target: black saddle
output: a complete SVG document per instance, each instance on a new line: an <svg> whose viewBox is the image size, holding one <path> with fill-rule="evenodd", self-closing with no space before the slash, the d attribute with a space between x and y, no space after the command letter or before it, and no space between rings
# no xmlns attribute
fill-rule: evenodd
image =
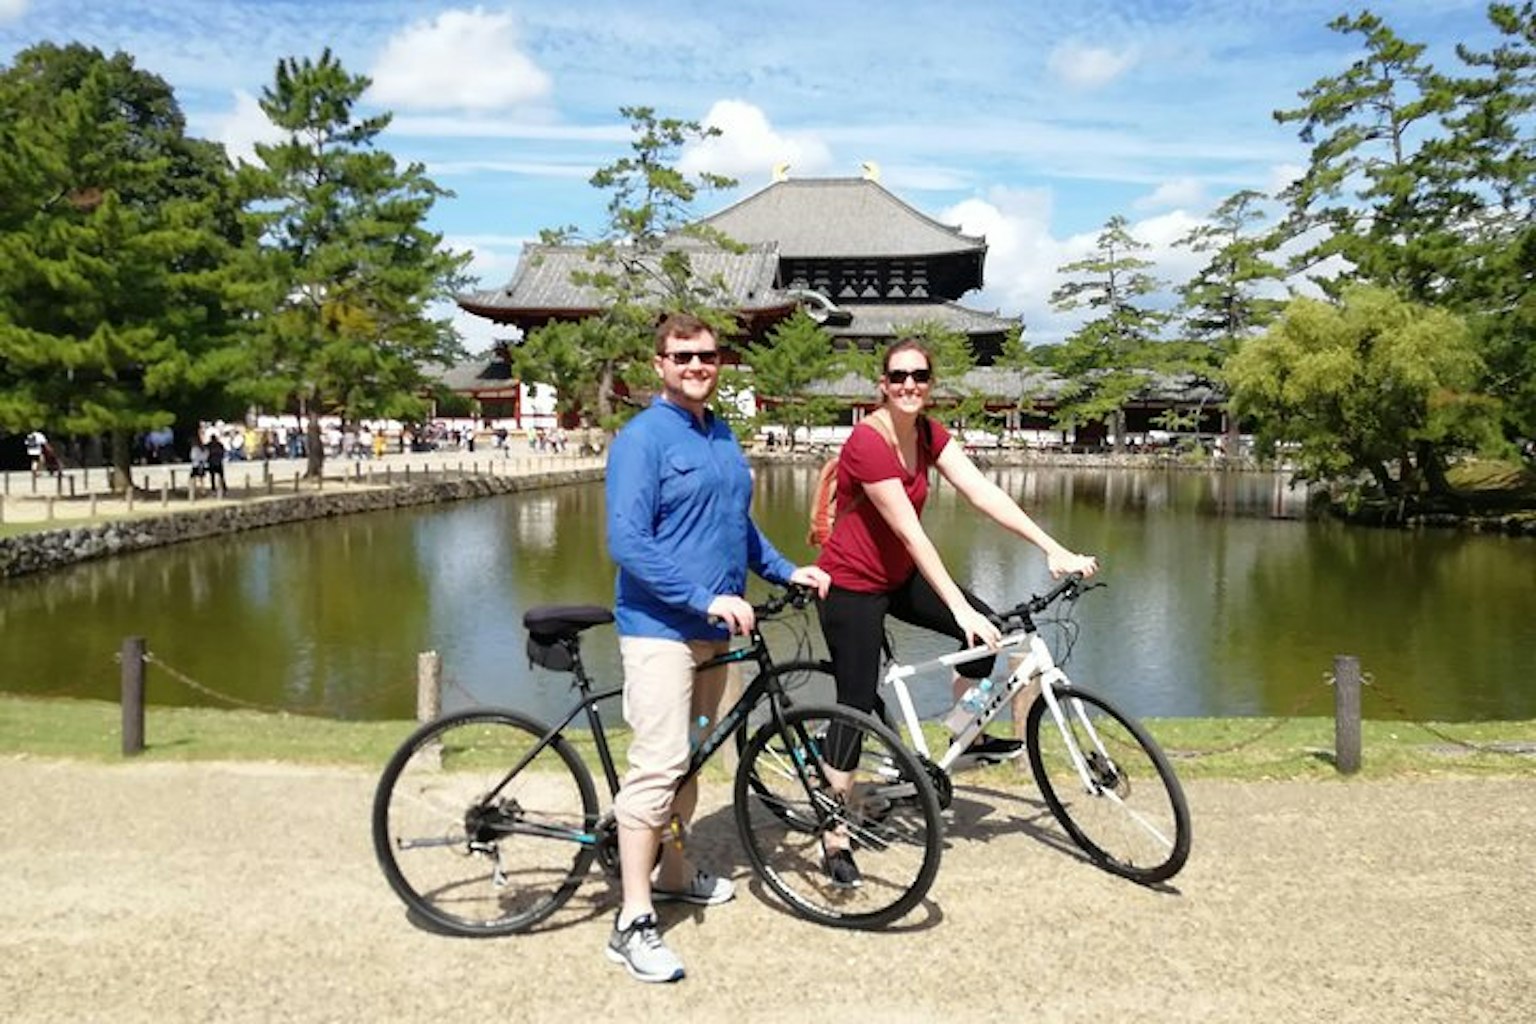
<svg viewBox="0 0 1536 1024"><path fill-rule="evenodd" d="M614 616L611 610L605 607L590 605L552 605L531 608L524 615L523 624L529 633L543 640L571 639L588 628L613 622Z"/></svg>
<svg viewBox="0 0 1536 1024"><path fill-rule="evenodd" d="M587 605L554 605L531 608L524 615L524 625L529 633L526 648L530 663L555 671L564 672L575 671L578 661L578 634L591 627L612 622L615 618L609 608Z"/></svg>

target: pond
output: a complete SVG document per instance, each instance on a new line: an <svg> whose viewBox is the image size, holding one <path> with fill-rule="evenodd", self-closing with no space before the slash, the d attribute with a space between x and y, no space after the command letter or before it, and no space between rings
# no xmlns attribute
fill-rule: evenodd
<svg viewBox="0 0 1536 1024"><path fill-rule="evenodd" d="M1536 717L1530 667L1536 660L1536 542L1458 532L1402 532L1302 521L1303 494L1271 474L1009 467L995 477L1068 546L1100 555L1104 584L1078 602L1069 671L1145 717L1331 714L1326 678L1336 655L1357 655L1368 678L1366 717L1453 721ZM602 545L602 486L585 485L277 528L118 558L0 584L0 691L115 699L119 690L116 653L126 635L144 636L155 659L147 677L150 703L283 709L350 719L407 719L414 714L417 655L429 649L441 654L447 708L475 701L511 704L546 718L569 701L569 678L528 668L521 625L524 610L540 603L609 603L614 572ZM949 487L940 487L924 519L956 577L1000 607L1049 584L1039 552L974 516ZM758 520L791 559L808 558L803 536L814 466L771 466L758 469ZM616 644L610 627L588 633L587 662L603 680L617 680ZM904 661L943 653L949 642L901 627L893 635ZM769 633L782 657L802 640L822 649L814 618ZM948 681L930 677L915 684L920 710L936 715L948 702Z"/></svg>

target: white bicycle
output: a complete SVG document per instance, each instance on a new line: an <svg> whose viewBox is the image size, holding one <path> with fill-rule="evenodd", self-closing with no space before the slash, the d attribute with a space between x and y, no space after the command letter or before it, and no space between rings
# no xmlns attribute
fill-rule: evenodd
<svg viewBox="0 0 1536 1024"><path fill-rule="evenodd" d="M1191 825L1186 797L1166 755L1141 724L1098 695L1070 681L1039 632L1035 617L1060 602L1070 605L1085 591L1098 587L1073 574L1042 595L994 617L1004 634L996 652L986 647L971 648L912 665L890 659L882 683L896 698L880 700L876 713L918 757L930 777L941 808L953 801L953 774L996 761L967 754L968 745L1010 703L1023 718L1026 755L1041 795L1067 834L1098 867L1144 885L1165 881L1181 871L1190 853ZM973 709L955 711L947 720L953 740L935 759L908 690L908 679L1010 650L1015 652L1005 681L977 680ZM831 701L836 691L831 665L826 660L810 659L780 664L779 671L792 700ZM1077 627L1068 615L1055 620L1068 631L1064 662Z"/></svg>
<svg viewBox="0 0 1536 1024"><path fill-rule="evenodd" d="M1072 602L1095 586L1073 573L1047 592L994 617L1004 633L997 650L1021 649L1004 681L978 680L970 697L975 709L960 708L947 720L954 738L948 747L934 759L908 689L908 678L969 662L995 653L987 647L970 648L917 664L890 663L882 683L894 693L904 738L930 770L941 805L947 807L953 795L952 774L976 765L965 753L970 744L1000 712L1022 694L1029 706L1024 721L1024 741L1032 774L1049 809L1073 841L1102 869L1145 885L1165 881L1181 871L1190 853L1191 825L1186 797L1166 755L1143 727L1104 698L1071 682L1037 629L1035 617L1060 601Z"/></svg>

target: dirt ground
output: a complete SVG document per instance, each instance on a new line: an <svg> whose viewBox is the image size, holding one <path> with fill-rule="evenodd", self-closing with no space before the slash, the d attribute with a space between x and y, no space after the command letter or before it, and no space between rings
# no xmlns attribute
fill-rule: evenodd
<svg viewBox="0 0 1536 1024"><path fill-rule="evenodd" d="M255 764L98 764L6 758L0 771L0 1016L9 1022L268 1021L614 1020L703 1021L1173 1021L1359 1022L1528 1019L1536 1002L1536 789L1529 781L1441 778L1390 782L1194 783L1189 787L1196 837L1191 863L1165 892L1140 888L1097 871L1069 848L1028 784L1012 786L1012 767L967 776L957 794L944 861L927 904L890 932L825 930L790 917L753 879L736 842L723 786L706 793L694 838L696 856L739 880L739 898L723 907L664 909L664 930L690 971L679 985L641 985L601 956L617 891L597 873L558 917L535 934L492 940L449 939L413 927L374 863L367 824L374 777L362 771Z"/></svg>

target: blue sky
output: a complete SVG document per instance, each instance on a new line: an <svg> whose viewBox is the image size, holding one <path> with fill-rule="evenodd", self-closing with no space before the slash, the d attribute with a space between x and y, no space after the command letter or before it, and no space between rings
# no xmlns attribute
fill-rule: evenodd
<svg viewBox="0 0 1536 1024"><path fill-rule="evenodd" d="M702 216L769 184L773 165L788 162L791 177L856 176L865 160L879 165L882 184L921 211L988 239L987 288L964 298L966 305L1024 317L1031 342L1059 340L1077 320L1048 308L1058 266L1085 254L1108 217L1125 215L1167 279L1183 280L1197 263L1171 244L1239 188L1274 192L1306 165L1306 147L1270 113L1299 105L1298 91L1349 66L1355 41L1326 29L1331 18L1362 9L1343 0L1108 0L725 2L666 0L537 0L472 5L400 0L0 0L0 62L38 41L80 41L109 53L122 50L173 85L193 132L244 153L269 130L255 102L280 59L332 50L349 70L374 79L362 111L392 110L396 118L381 143L401 161L419 160L456 198L440 201L432 219L452 247L475 254L471 270L489 287L509 278L522 245L548 226L600 230L605 196L586 183L592 171L626 153L629 135L617 108L633 104L723 128L724 137L683 155L683 167L727 173L741 182L734 192L706 195L694 210ZM1430 60L1449 72L1456 41L1486 50L1494 40L1482 0L1393 0L1370 5L1401 37L1428 44ZM472 350L484 347L496 330L486 322L458 313L456 321Z"/></svg>

